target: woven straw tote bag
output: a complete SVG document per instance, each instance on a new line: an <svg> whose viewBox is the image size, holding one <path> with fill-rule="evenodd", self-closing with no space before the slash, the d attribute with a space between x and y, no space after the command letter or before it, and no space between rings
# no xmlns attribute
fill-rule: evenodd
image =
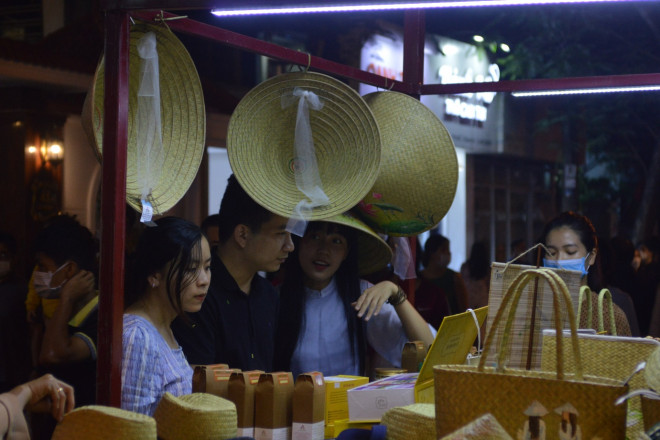
<svg viewBox="0 0 660 440"><path fill-rule="evenodd" d="M622 381L629 377L639 363L646 360L660 344L653 339L584 334L580 334L578 339L582 358L582 364L585 374L611 378ZM642 404L640 396L635 396L628 401L627 438L636 438L644 429L642 421ZM610 291L604 288L598 295L598 332L605 332L603 312L603 303L607 302L606 310L610 324L609 328L615 331L614 311ZM541 370L552 370L556 362L556 336L544 334L541 361ZM643 375L634 375L629 382L630 389L649 388ZM573 368L575 363L572 353L564 347L564 364L567 369ZM581 304L583 296L587 301L587 308L591 311L591 290L584 285L580 292ZM591 328L591 312L588 312L589 322L587 327ZM653 401L648 406L652 407Z"/></svg>
<svg viewBox="0 0 660 440"><path fill-rule="evenodd" d="M483 354L478 366L435 365L436 428L439 437L446 435L486 413L491 413L512 438L524 437L534 431L544 432L547 439L560 438L560 430L580 430L582 438L621 439L625 437L626 405L615 406L616 399L627 392L627 385L613 379L584 375L577 335L575 315L566 285L554 271L543 268L525 270L519 274L508 289L492 325L494 330L505 321L504 332L495 367L486 367L487 355L493 346L493 330L488 333ZM557 361L555 371L537 371L505 368L507 339L510 334L516 310L526 286L538 279L548 283L552 292L554 325L558 335L562 333L561 312L561 300L568 313L571 332L571 342L575 363L574 373L564 373L563 338L557 338Z"/></svg>
<svg viewBox="0 0 660 440"><path fill-rule="evenodd" d="M514 368L526 369L529 361L529 369L539 369L541 363L542 329L554 327L552 319L553 309L553 298L549 284L540 278L538 283L532 283L526 287L513 319L512 334L507 336L510 345L508 349L507 366ZM535 267L530 265L512 264L515 259L507 263L493 262L491 266L491 272L488 303L489 309L487 322L486 333L491 333L492 324L507 291L516 277L521 273ZM579 295L581 272L553 268L567 286L573 306L573 311L577 309ZM495 339L494 347L498 347L503 336L501 329L492 333ZM568 319L567 310L562 310L563 328L568 328ZM535 309L534 327L530 326L530 317ZM494 361L497 352L489 354L488 362ZM532 296L536 288L536 299ZM532 337L528 334L533 331Z"/></svg>

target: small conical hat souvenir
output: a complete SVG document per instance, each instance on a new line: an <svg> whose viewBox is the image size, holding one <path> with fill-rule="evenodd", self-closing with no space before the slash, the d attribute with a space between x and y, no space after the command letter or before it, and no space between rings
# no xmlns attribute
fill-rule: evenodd
<svg viewBox="0 0 660 440"><path fill-rule="evenodd" d="M235 403L221 397L206 393L194 393L177 397L169 393L165 393L158 405L154 414L157 425L158 437L162 440L186 440L190 439L209 440L221 440L236 437L237 431L237 412Z"/></svg>
<svg viewBox="0 0 660 440"><path fill-rule="evenodd" d="M157 440L157 431L155 419L149 416L118 408L96 405L90 405L77 408L65 415L63 419L56 427L52 436L52 440L113 440L117 439L128 440Z"/></svg>
<svg viewBox="0 0 660 440"><path fill-rule="evenodd" d="M471 422L463 427L444 437L440 440L513 440L511 436L507 433L497 420L492 414L487 413Z"/></svg>
<svg viewBox="0 0 660 440"><path fill-rule="evenodd" d="M578 411L577 410L573 405L568 402L567 402L562 405L554 410L557 414L562 414L566 412L567 413L572 414L579 415Z"/></svg>
<svg viewBox="0 0 660 440"><path fill-rule="evenodd" d="M412 236L431 229L438 224L448 211L454 199L458 178L458 163L453 142L447 129L432 111L419 101L402 93L389 91L369 93L363 97L373 112L380 129L382 146L381 168L377 180L367 195L357 206L362 219L377 232L395 236Z"/></svg>
<svg viewBox="0 0 660 440"><path fill-rule="evenodd" d="M547 410L541 403L537 401L533 401L530 405L524 412L525 415L530 416L534 416L541 417L549 413L548 412Z"/></svg>

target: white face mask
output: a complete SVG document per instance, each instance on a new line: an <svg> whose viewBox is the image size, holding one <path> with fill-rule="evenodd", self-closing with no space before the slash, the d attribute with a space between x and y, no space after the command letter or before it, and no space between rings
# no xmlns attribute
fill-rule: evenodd
<svg viewBox="0 0 660 440"><path fill-rule="evenodd" d="M11 261L9 260L1 260L0 263L0 278L3 278L8 275L11 271Z"/></svg>
<svg viewBox="0 0 660 440"><path fill-rule="evenodd" d="M59 298L62 286L65 281L58 286L54 287L51 287L52 277L68 264L68 262L66 262L58 268L55 272L50 272L34 271L33 282L36 293L41 297L45 299L54 299Z"/></svg>

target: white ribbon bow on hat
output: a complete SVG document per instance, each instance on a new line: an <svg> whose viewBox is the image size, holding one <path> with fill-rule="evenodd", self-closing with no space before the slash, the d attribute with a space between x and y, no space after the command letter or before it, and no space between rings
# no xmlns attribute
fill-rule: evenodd
<svg viewBox="0 0 660 440"><path fill-rule="evenodd" d="M303 236L307 223L307 213L316 207L329 204L330 200L323 190L316 159L309 113L310 109L319 111L323 108L323 102L315 93L296 87L291 95L282 96L282 108L285 108L298 101L298 105L294 143L294 173L297 187L309 200L302 199L295 207L286 229L291 233L299 236Z"/></svg>
<svg viewBox="0 0 660 440"><path fill-rule="evenodd" d="M138 93L137 122L136 126L137 136L137 182L140 190L143 209L141 221L147 224L152 224L151 220L153 211L151 204L148 200L151 196L151 192L160 179L165 158L162 140L160 98L159 70L156 35L152 32L148 32L137 42L137 49L141 60L140 67L141 75Z"/></svg>

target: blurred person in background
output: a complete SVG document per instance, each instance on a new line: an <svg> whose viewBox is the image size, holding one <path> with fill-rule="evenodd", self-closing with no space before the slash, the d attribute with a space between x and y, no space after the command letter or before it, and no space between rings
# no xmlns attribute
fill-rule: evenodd
<svg viewBox="0 0 660 440"><path fill-rule="evenodd" d="M635 274L636 291L633 295L641 333L644 335L648 335L651 323L651 317L656 297L656 292L660 283L660 237L652 237L642 241L637 248L639 252L639 266Z"/></svg>
<svg viewBox="0 0 660 440"><path fill-rule="evenodd" d="M212 252L215 247L219 244L219 221L220 217L219 214L213 214L206 217L202 222L200 226L201 230L205 235L208 240Z"/></svg>
<svg viewBox="0 0 660 440"><path fill-rule="evenodd" d="M422 259L423 269L417 279L415 297L415 307L426 321L438 329L444 316L464 312L468 306L468 294L463 280L460 274L447 267L451 261L450 242L446 237L439 235L430 235L425 244Z"/></svg>
<svg viewBox="0 0 660 440"><path fill-rule="evenodd" d="M631 296L628 291L614 285L613 279L621 279L622 273L628 268L632 269L630 263L632 259L632 245L629 255L622 258L617 255L611 240L599 238L600 245L601 281L599 286L593 286L599 291L603 288L607 289L611 292L613 302L620 307L624 311L629 322L632 336L639 337L640 333L635 307Z"/></svg>
<svg viewBox="0 0 660 440"><path fill-rule="evenodd" d="M5 232L0 231L0 393L11 389L28 379L31 366L29 344L28 327L24 302L27 294L27 283L16 276L14 270L15 258L17 250L17 243L13 236Z"/></svg>
<svg viewBox="0 0 660 440"><path fill-rule="evenodd" d="M462 264L460 272L466 287L468 295L468 307L474 309L488 305L488 296L490 281L490 270L491 262L489 257L488 248L485 242L481 241L473 244L471 248L470 256L467 261Z"/></svg>
<svg viewBox="0 0 660 440"><path fill-rule="evenodd" d="M76 402L80 405L94 404L96 400L96 373L98 318L98 292L95 285L96 261L96 244L91 232L73 217L66 215L59 215L50 220L48 224L37 236L35 242L35 255L37 266L33 279L35 291L42 298L59 300L52 316L45 322L45 330L39 356L38 374L51 373L73 386L76 393ZM33 438L41 438L50 439L54 426L51 418L43 419L33 418Z"/></svg>

